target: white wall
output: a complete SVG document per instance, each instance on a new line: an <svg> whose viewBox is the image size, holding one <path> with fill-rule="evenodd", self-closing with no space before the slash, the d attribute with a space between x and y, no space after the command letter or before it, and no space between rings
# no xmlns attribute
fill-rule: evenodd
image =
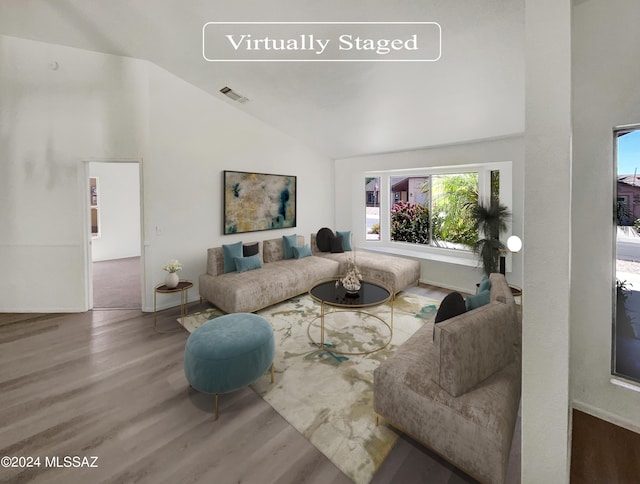
<svg viewBox="0 0 640 484"><path fill-rule="evenodd" d="M524 275L522 401L522 483L568 483L569 457L569 300L571 269L571 43L571 0L526 0L526 129L525 138Z"/></svg>
<svg viewBox="0 0 640 484"><path fill-rule="evenodd" d="M141 252L140 187L139 164L122 162L93 162L89 164L90 176L97 177L99 208L99 237L93 238L91 242L92 261L100 261L140 256Z"/></svg>
<svg viewBox="0 0 640 484"><path fill-rule="evenodd" d="M154 65L149 65L150 146L144 166L145 245L147 284L147 301L153 301L152 287L164 279L163 265L171 259L177 259L185 265L179 276L195 281L196 286L189 297L197 298L197 279L206 269L206 249L228 243L269 239L295 233L303 235L308 242L311 233L326 225L333 225L334 215L333 166L330 160L315 153L297 141ZM251 171L297 176L297 228L265 231L223 236L222 183L223 170ZM166 296L160 304L177 304Z"/></svg>
<svg viewBox="0 0 640 484"><path fill-rule="evenodd" d="M153 287L164 279L163 264L177 257L185 266L179 276L193 280L197 285L189 294L191 300L198 299L197 277L206 270L206 248L240 240L256 240L297 233L307 236L322 226L334 224L333 163L328 159L315 153L298 142L148 62L2 36L0 40L0 196L0 249L6 264L0 284L0 311L81 311L89 308L86 290L88 249L85 245L86 180L82 161L91 160L143 159L143 166L145 310L152 310ZM297 228L222 237L222 171L226 169L298 175ZM168 296L158 301L159 307L173 306L179 302ZM52 61L58 62L58 70L48 68Z"/></svg>
<svg viewBox="0 0 640 484"><path fill-rule="evenodd" d="M393 153L379 154L339 160L335 162L335 177L336 207L348 207L346 210L336 210L336 228L341 230L351 228L358 246L366 246L364 230L364 204L365 200L363 191L365 172L412 168L464 165L462 164L511 161L513 173L512 188L512 232L522 238L523 176L523 138L519 136L500 139L482 141ZM469 292L475 292L475 285L483 275L481 269L473 266L460 265L432 260L421 260L421 281L428 283L434 282L443 287ZM522 286L522 256L516 253L513 257L512 272L507 275L511 283Z"/></svg>
<svg viewBox="0 0 640 484"><path fill-rule="evenodd" d="M0 248L5 276L0 279L0 311L78 311L86 309L87 299L85 284L86 249L84 228L87 199L87 183L82 159L141 158L145 136L140 125L144 115L144 97L139 95L146 87L146 62L31 41L0 35Z"/></svg>
<svg viewBox="0 0 640 484"><path fill-rule="evenodd" d="M610 384L611 356L612 278L614 273L613 248L613 127L640 122L640 31L636 22L640 15L640 3L635 0L590 0L576 5L573 10L573 197L571 305L571 396L575 407L640 433L640 393Z"/></svg>

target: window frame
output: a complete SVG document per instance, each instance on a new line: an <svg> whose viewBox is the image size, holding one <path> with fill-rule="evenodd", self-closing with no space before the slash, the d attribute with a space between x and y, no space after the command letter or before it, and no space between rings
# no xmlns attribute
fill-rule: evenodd
<svg viewBox="0 0 640 484"><path fill-rule="evenodd" d="M507 206L513 214L512 183L513 162L509 161L474 163L441 166L369 171L363 172L363 181L367 178L376 177L380 179L379 199L380 213L380 240L366 240L366 229L362 230L361 238L364 248L369 250L397 254L417 258L434 260L476 267L478 263L477 257L472 250L456 249L391 240L390 230L391 222L391 177L420 177L438 175L448 175L472 172L478 172L478 187L479 199L488 204L491 194L491 171L500 171L500 203ZM504 243L511 233L512 221L508 223L509 229L502 234L501 239ZM507 271L511 270L511 256L507 253Z"/></svg>
<svg viewBox="0 0 640 484"><path fill-rule="evenodd" d="M633 219L633 208L634 198L632 194L619 194L618 180L619 162L619 140L622 136L636 132L640 132L640 124L613 127L613 185L612 246L613 257L612 272L612 302L611 313L612 317L611 334L611 352L610 373L613 383L633 389L637 391L640 384L640 377L625 371L622 361L618 362L619 352L625 352L618 346L624 338L618 335L619 327L623 325L623 321L619 319L619 311L620 297L626 298L623 294L627 289L618 289L617 280L623 281L617 267L618 257L618 218L617 214L618 204L622 198L629 211L630 209ZM627 315L627 307L623 298L622 302L625 315ZM631 292L633 292L633 284L629 283Z"/></svg>

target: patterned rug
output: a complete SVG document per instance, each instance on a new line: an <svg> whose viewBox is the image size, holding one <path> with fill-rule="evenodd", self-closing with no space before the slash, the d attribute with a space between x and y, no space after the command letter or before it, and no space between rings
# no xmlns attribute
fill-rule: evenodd
<svg viewBox="0 0 640 484"><path fill-rule="evenodd" d="M437 310L438 301L402 291L393 303L393 338L383 350L361 356L344 356L321 350L310 342L309 335L317 342L320 338L319 321L320 305L307 295L297 297L257 312L272 323L276 340L275 383L271 384L267 375L252 384L252 388L295 428L349 477L356 483L368 483L397 440L397 434L385 425L376 426L373 410L373 370L425 323L430 324ZM325 317L325 342L342 352L368 351L389 341L390 329L378 319L362 313L339 312ZM213 308L185 317L184 326L190 332L208 320L224 314ZM391 320L391 302L368 311L389 324Z"/></svg>

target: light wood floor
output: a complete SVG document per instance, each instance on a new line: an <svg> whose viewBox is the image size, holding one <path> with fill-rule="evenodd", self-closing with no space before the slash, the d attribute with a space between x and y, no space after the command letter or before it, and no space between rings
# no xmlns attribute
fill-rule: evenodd
<svg viewBox="0 0 640 484"><path fill-rule="evenodd" d="M220 397L220 420L214 421L213 398L189 389L183 373L182 358L188 333L174 323L178 308L162 312L158 325L165 328L177 327L180 331L160 335L153 330L153 315L134 310L111 310L62 315L0 314L0 456L40 457L40 465L27 468L0 468L0 482L73 483L185 483L190 482L241 483L347 483L351 481L265 402L249 388ZM372 483L457 483L473 481L409 439L402 437L373 479ZM65 456L78 456L89 464L95 455L97 468L65 468ZM412 289L433 298L441 298L447 293L430 285ZM510 466L510 482L519 482L519 432L516 457ZM50 467L52 457L59 457L59 467ZM189 311L206 307L194 304Z"/></svg>

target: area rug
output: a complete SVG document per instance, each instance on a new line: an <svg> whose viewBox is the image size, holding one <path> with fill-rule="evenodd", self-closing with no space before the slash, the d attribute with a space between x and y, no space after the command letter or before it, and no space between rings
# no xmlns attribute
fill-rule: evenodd
<svg viewBox="0 0 640 484"><path fill-rule="evenodd" d="M373 409L373 370L424 324L432 324L439 302L425 297L402 291L393 303L393 337L385 348L367 355L343 355L320 349L310 342L309 335L317 342L320 338L319 319L320 305L307 295L297 297L257 312L272 323L276 340L275 383L271 384L267 375L252 384L252 388L295 428L350 478L358 484L369 482L394 445L399 435L384 424L376 427ZM338 312L325 318L325 342L331 349L350 353L370 350L385 344L391 334L389 328L378 319L364 313ZM185 317L184 326L190 333L205 322L225 313L213 308ZM370 308L368 312L386 322L391 323L391 302L376 308Z"/></svg>

